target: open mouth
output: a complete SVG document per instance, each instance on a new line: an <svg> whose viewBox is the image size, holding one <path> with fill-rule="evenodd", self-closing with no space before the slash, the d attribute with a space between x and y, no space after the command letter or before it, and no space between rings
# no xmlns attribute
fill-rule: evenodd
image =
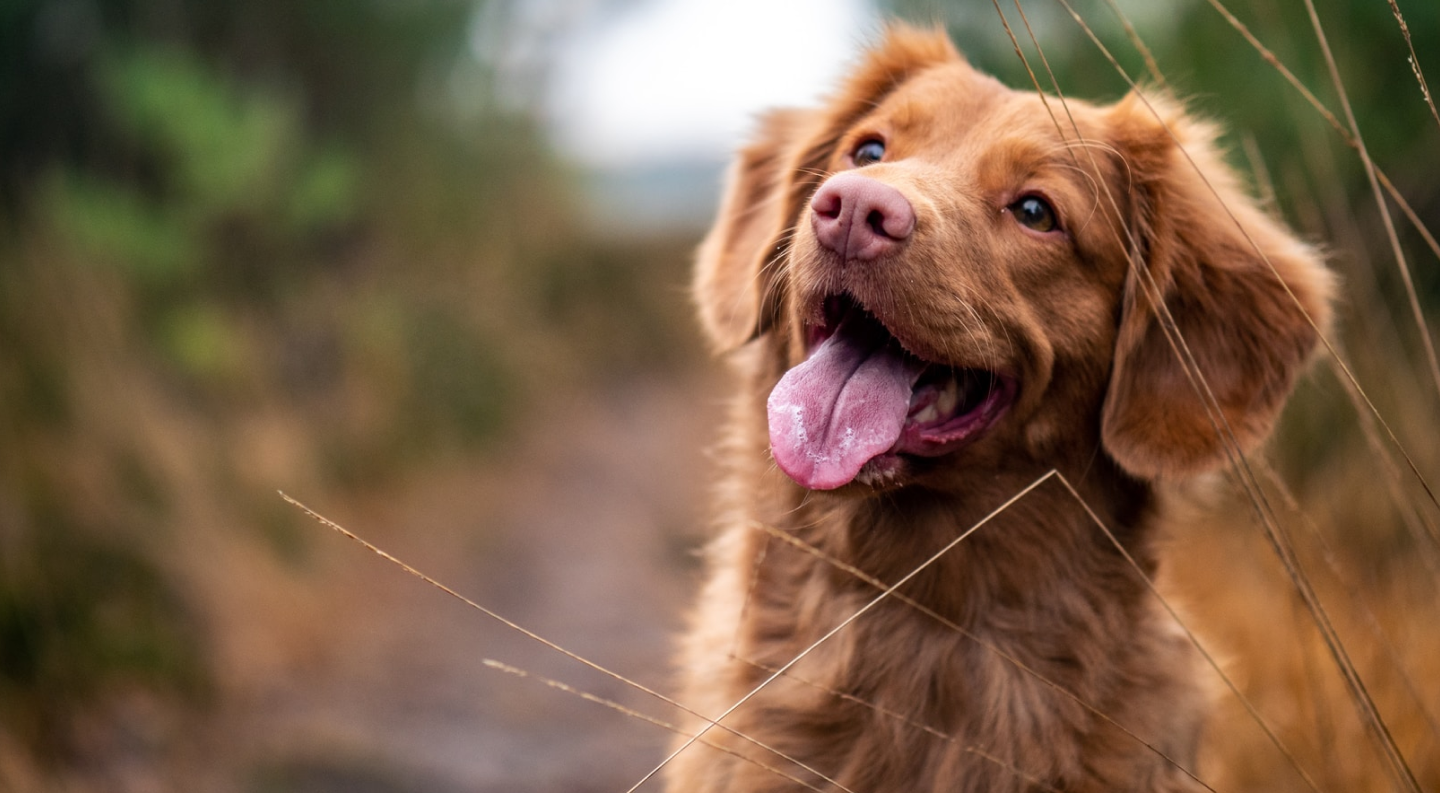
<svg viewBox="0 0 1440 793"><path fill-rule="evenodd" d="M973 441L996 423L1016 397L1016 380L992 371L927 362L909 353L884 325L849 296L839 295L825 299L822 322L809 328L807 359L787 372L772 392L767 403L772 452L780 468L796 482L810 489L835 489L859 478L868 482L896 469L901 455L932 457L948 454Z"/></svg>

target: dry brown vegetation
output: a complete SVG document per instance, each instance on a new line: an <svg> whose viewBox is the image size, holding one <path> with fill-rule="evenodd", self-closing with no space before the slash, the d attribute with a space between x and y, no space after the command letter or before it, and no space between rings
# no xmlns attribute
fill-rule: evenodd
<svg viewBox="0 0 1440 793"><path fill-rule="evenodd" d="M184 3L201 34L176 33L147 2L100 4L128 44L166 42L168 62L106 53L106 70L214 96L220 118L289 118L279 182L216 189L126 117L122 146L55 133L96 116L59 114L4 140L6 213L0 231L0 791L238 790L625 790L663 758L666 729L543 684L538 675L672 722L669 708L450 599L311 522L274 495L281 488L489 609L629 679L669 691L669 635L692 588L690 551L703 534L708 445L722 395L701 357L683 294L692 236L620 242L584 231L569 206L567 176L513 119L438 133L404 114L420 57L392 52L464 27L448 10L402 36L392 18L320 9L304 24L280 12L289 4ZM1160 72L1153 73L1106 3L1073 4L1136 81L1165 83L1235 130L1233 155L1280 212L1328 249L1345 286L1332 344L1366 394L1362 399L1328 352L1317 361L1256 473L1265 499L1231 475L1186 489L1161 589L1271 731L1215 675L1216 708L1199 776L1215 790L1312 790L1330 791L1440 789L1440 513L1435 435L1440 382L1425 343L1440 296L1440 258L1395 195L1430 229L1440 228L1440 127L1421 93L1400 23L1383 0L1316 3L1393 219L1393 246L1303 2L1204 3L1134 20ZM948 19L967 54L1018 87L1030 82L995 11L1002 10L1042 89L1052 86L1015 4L892 3L916 20ZM1047 56L1066 94L1115 97L1126 85L1060 3L1026 1ZM1263 527L1266 511L1289 542L1405 764L1389 764ZM1440 72L1440 6L1400 2L1422 75ZM284 203L307 174L337 178L364 199L352 205L323 190L308 208ZM254 87L292 67L304 73L291 96ZM19 85L33 63L4 60L1 85ZM131 191L117 195L71 176L98 173ZM1269 51L1260 53L1221 12L1231 10ZM23 5L10 31L28 30L41 4ZM1317 96L1329 119L1291 85L1280 65ZM526 671L528 680L483 664L487 657ZM65 155L43 152L46 136L66 142ZM107 96L145 99L118 82Z"/></svg>

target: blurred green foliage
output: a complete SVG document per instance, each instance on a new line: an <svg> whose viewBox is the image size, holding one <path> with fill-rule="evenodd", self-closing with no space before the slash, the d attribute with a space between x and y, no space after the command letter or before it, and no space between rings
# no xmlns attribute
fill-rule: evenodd
<svg viewBox="0 0 1440 793"><path fill-rule="evenodd" d="M184 694L193 699L207 690L206 675L195 619L159 569L116 540L97 539L96 533L68 523L69 517L61 504L37 505L35 531L30 541L8 547L0 564L0 708L8 728L17 731L43 759L64 760L76 747L69 721L112 690L144 685Z"/></svg>
<svg viewBox="0 0 1440 793"><path fill-rule="evenodd" d="M638 368L674 363L683 345L655 342L686 313L670 284L682 277L689 241L627 247L585 231L570 203L570 173L553 159L533 119L494 107L486 68L468 48L484 0L175 0L13 0L0 5L0 449L0 749L13 737L51 762L74 760L77 730L127 690L192 702L210 686L206 613L184 575L186 539L198 523L240 530L292 568L306 564L306 535L274 494L275 487L370 489L422 460L498 451L521 411L587 377L622 377ZM627 301L625 311L596 310L596 301ZM463 108L445 99L464 92Z"/></svg>

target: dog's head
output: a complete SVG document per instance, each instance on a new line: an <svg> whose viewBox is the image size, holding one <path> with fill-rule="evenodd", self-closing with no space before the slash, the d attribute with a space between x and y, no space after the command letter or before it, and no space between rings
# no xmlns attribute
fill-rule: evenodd
<svg viewBox="0 0 1440 793"><path fill-rule="evenodd" d="M1098 444L1128 473L1144 479L1186 475L1222 464L1231 445L1247 451L1267 434L1328 318L1329 277L1316 255L1248 199L1214 148L1211 128L1186 116L1173 101L1129 97L1107 108L1011 90L970 67L941 34L894 27L822 110L780 110L764 118L756 141L740 153L715 226L700 249L696 283L702 323L718 349L764 343L778 365L768 403L770 441L776 462L793 480L811 489L902 484L1000 464L1017 453L1039 460L1069 446Z"/></svg>

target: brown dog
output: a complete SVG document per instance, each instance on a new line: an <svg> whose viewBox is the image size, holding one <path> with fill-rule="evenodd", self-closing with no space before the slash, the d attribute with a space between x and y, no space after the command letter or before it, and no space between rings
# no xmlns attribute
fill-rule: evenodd
<svg viewBox="0 0 1440 793"><path fill-rule="evenodd" d="M684 648L685 702L713 719L1045 473L1056 469L1150 575L1155 571L1156 482L1220 467L1232 449L1249 450L1266 436L1327 319L1330 280L1317 256L1247 198L1213 148L1213 131L1167 101L1132 96L1108 108L1013 91L970 68L942 35L895 27L822 110L772 112L736 165L716 224L699 252L697 293L703 325L718 349L729 352L743 384L727 438L722 533L708 551L709 575ZM672 761L668 771L672 791L1062 791L1190 790L1205 702L1193 650L1079 500L1053 477L1024 496L782 673Z"/></svg>

